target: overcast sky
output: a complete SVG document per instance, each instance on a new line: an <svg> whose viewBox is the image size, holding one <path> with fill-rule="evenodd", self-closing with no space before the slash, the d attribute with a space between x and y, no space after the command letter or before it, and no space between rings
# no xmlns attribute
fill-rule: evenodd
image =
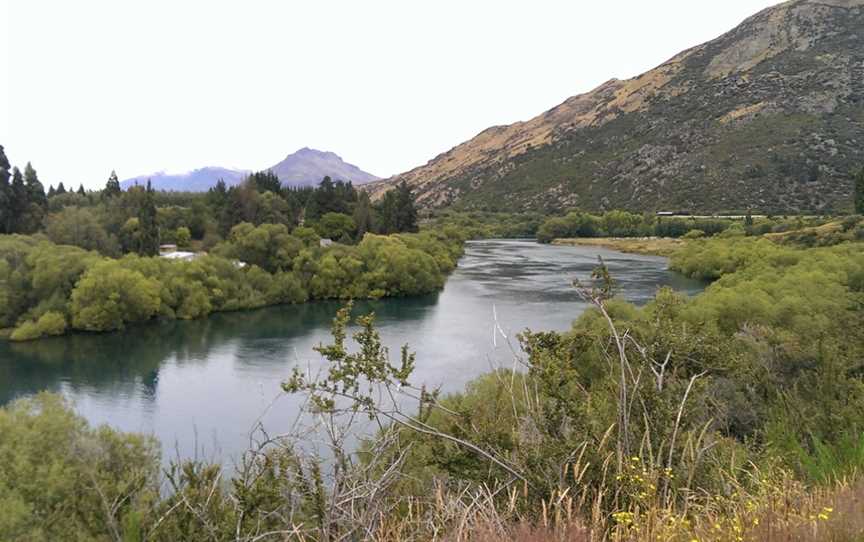
<svg viewBox="0 0 864 542"><path fill-rule="evenodd" d="M475 1L246 1L0 0L0 141L14 165L32 161L43 182L101 187L113 168L122 179L161 170L180 171L211 165L263 170L304 145L334 152L372 174L387 176L414 168L492 125L526 120L611 78L629 78L658 65L680 51L716 37L775 1L763 0Z"/></svg>

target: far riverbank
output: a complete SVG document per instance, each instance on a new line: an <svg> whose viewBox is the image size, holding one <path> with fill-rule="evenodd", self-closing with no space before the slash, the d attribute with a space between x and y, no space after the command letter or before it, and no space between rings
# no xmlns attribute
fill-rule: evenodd
<svg viewBox="0 0 864 542"><path fill-rule="evenodd" d="M601 238L568 238L554 239L551 244L562 246L589 246L606 248L626 253L661 256L669 257L686 243L683 239L652 237L630 238L619 238L603 237Z"/></svg>

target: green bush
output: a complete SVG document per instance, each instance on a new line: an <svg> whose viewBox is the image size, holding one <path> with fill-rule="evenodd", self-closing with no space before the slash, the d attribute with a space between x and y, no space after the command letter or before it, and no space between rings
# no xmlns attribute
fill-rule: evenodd
<svg viewBox="0 0 864 542"><path fill-rule="evenodd" d="M92 428L80 417L75 415L58 395L42 394L17 401L0 409L0 457L4 458L0 478L0 539L38 541L65 540L111 540L123 533L124 540L138 539L139 532L122 532L134 519L143 516L158 493L159 451L154 438L120 433L107 427Z"/></svg>
<svg viewBox="0 0 864 542"><path fill-rule="evenodd" d="M182 226L177 228L175 232L175 239L176 243L179 248L188 248L191 242L192 237L191 232L188 227Z"/></svg>
<svg viewBox="0 0 864 542"><path fill-rule="evenodd" d="M147 278L140 273L126 268L118 261L105 261L92 266L78 282L71 294L71 310L73 325L79 329L94 331L116 330L124 328L126 323L146 321L156 314L160 306L160 286L158 282Z"/></svg>
<svg viewBox="0 0 864 542"><path fill-rule="evenodd" d="M46 336L52 336L61 335L66 332L67 324L64 314L58 312L50 311L44 314L35 322L29 321L22 324L17 327L10 336L10 339L14 341L24 341L31 340Z"/></svg>

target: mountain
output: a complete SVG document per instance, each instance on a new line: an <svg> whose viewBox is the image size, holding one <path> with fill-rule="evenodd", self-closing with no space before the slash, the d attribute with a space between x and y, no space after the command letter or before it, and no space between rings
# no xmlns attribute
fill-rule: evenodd
<svg viewBox="0 0 864 542"><path fill-rule="evenodd" d="M123 190L135 185L146 185L149 178L154 189L169 191L187 191L196 192L207 191L210 187L214 186L219 179L223 179L228 186L232 186L238 184L248 175L249 171L223 168L219 167L204 167L187 173L171 174L160 172L128 179L120 182Z"/></svg>
<svg viewBox="0 0 864 542"><path fill-rule="evenodd" d="M268 169L277 175L284 186L309 186L318 184L326 175L336 180L352 181L357 186L380 178L360 170L357 166L344 162L336 153L320 151L304 147ZM221 177L229 187L239 184L252 171L213 167L204 167L187 173L173 174L162 172L130 178L121 182L121 188L126 189L135 185L146 185L149 178L154 189L170 191L186 191L199 192L209 190Z"/></svg>
<svg viewBox="0 0 864 542"><path fill-rule="evenodd" d="M329 176L335 180L351 181L356 185L378 180L379 178L360 169L356 166L345 162L335 153L320 151L304 147L268 169L277 175L284 185L293 186L308 186L315 185L321 181L324 176Z"/></svg>
<svg viewBox="0 0 864 542"><path fill-rule="evenodd" d="M601 209L724 211L753 209L768 212L843 210L851 208L852 172L864 166L864 0L796 0L765 9L721 37L683 52L653 70L627 81L612 79L586 94L575 96L530 121L492 127L412 171L366 186L374 198L403 180L414 189L422 206L435 207L450 205L479 209Z"/></svg>

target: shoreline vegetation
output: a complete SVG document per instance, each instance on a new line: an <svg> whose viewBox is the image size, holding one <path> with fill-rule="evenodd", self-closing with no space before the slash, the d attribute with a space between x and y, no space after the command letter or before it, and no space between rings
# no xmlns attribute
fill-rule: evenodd
<svg viewBox="0 0 864 542"><path fill-rule="evenodd" d="M464 241L455 231L378 235L367 232L357 245L333 244L323 247L314 231L297 227L291 234L285 226L271 224L234 226L228 240L209 253L186 262L131 254L117 259L75 247L55 244L39 236L0 236L0 277L6 277L0 284L0 322L16 324L0 331L11 341L24 341L60 335L70 331L99 332L116 330L155 318L196 319L217 312L242 310L325 299L373 299L428 294L441 288L463 252Z"/></svg>
<svg viewBox="0 0 864 542"><path fill-rule="evenodd" d="M552 240L550 244L561 246L590 246L606 248L626 253L669 257L686 244L685 240L674 238L647 237L643 238L621 238L601 237L599 238L557 238Z"/></svg>

